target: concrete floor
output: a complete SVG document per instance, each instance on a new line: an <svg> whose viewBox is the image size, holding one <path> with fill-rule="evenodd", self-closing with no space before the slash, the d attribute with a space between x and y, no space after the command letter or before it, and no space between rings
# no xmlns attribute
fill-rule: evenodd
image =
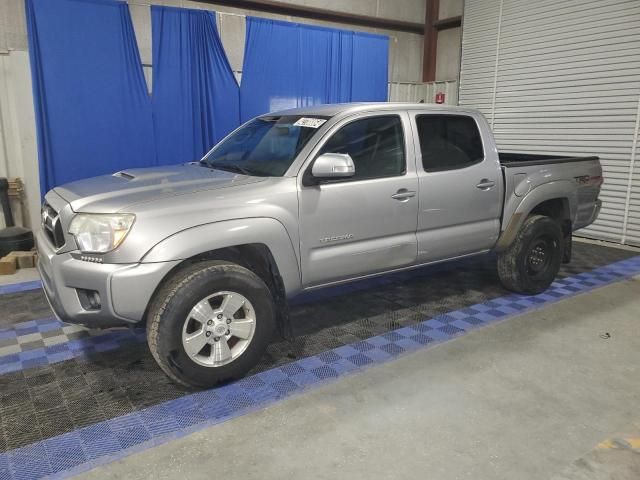
<svg viewBox="0 0 640 480"><path fill-rule="evenodd" d="M601 442L592 450L572 464L564 471L556 476L551 480L587 480L600 479L623 480L635 480L640 479L640 417L635 423L623 432Z"/></svg>
<svg viewBox="0 0 640 480"><path fill-rule="evenodd" d="M25 268L23 269L18 269L15 274L9 275L0 275L0 285L7 285L15 283L25 282L30 281L41 280L36 268Z"/></svg>
<svg viewBox="0 0 640 480"><path fill-rule="evenodd" d="M349 479L419 478L450 479L534 479L565 478L606 479L580 459L615 432L624 431L640 418L640 277L603 288L476 331L462 337L356 374L261 410L90 471L82 477L98 479L187 478L193 480L209 478L279 480L284 478ZM631 455L625 462L638 462L638 455Z"/></svg>

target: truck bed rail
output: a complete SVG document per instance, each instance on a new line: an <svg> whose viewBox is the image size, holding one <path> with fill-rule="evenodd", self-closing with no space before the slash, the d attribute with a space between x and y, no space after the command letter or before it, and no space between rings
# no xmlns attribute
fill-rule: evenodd
<svg viewBox="0 0 640 480"><path fill-rule="evenodd" d="M499 152L500 165L507 167L530 166L545 164L566 163L599 160L598 156L573 157L569 156L545 155L538 154L511 153Z"/></svg>

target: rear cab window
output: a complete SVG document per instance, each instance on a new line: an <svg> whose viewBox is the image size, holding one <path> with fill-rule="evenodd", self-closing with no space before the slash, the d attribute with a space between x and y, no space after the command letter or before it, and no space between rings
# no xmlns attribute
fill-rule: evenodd
<svg viewBox="0 0 640 480"><path fill-rule="evenodd" d="M421 151L421 155L423 167L426 172L433 172L460 169L482 162L485 156L481 137L476 121L470 116L451 114L420 114L415 117Z"/></svg>

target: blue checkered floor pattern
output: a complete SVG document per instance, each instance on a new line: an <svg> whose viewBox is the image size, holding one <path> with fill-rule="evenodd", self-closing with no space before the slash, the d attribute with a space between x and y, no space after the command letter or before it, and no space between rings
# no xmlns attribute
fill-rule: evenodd
<svg viewBox="0 0 640 480"><path fill-rule="evenodd" d="M635 257L559 280L545 293L534 296L508 295L442 314L421 322L347 345L342 346L265 371L219 388L190 394L131 413L101 422L0 454L0 479L14 480L49 476L61 478L113 460L263 407L273 402L339 377L455 337L472 330L556 301L640 274L640 257Z"/></svg>
<svg viewBox="0 0 640 480"><path fill-rule="evenodd" d="M0 375L25 369L39 367L68 360L74 358L89 358L94 354L124 347L128 344L144 341L145 337L144 331L140 329L134 330L125 328L114 330L89 330L81 326L65 324L54 318L45 318L18 323L10 328L0 329Z"/></svg>

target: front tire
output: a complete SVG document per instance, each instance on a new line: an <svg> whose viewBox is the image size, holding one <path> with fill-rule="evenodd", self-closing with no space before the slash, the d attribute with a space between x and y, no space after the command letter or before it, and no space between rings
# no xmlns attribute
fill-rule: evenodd
<svg viewBox="0 0 640 480"><path fill-rule="evenodd" d="M245 268L232 263L220 261L207 261L189 267L167 282L157 293L148 312L147 339L152 355L164 372L174 381L185 386L206 388L241 377L259 362L272 338L275 325L275 307L270 289L257 275Z"/></svg>
<svg viewBox="0 0 640 480"><path fill-rule="evenodd" d="M500 253L498 257L498 273L503 286L509 290L519 293L532 294L539 294L546 290L551 284L558 274L563 257L564 241L562 230L559 224L551 218L540 215L532 215L526 219L514 241L506 251Z"/></svg>

